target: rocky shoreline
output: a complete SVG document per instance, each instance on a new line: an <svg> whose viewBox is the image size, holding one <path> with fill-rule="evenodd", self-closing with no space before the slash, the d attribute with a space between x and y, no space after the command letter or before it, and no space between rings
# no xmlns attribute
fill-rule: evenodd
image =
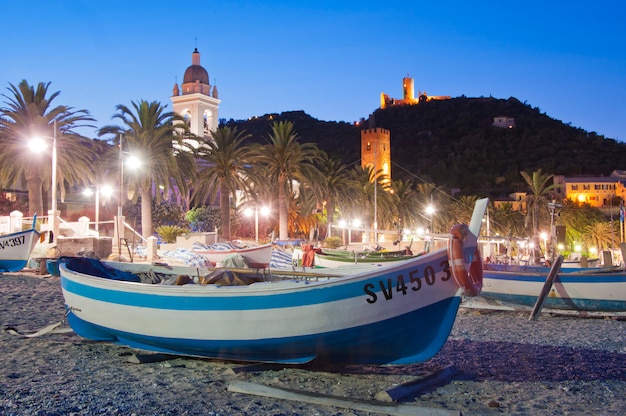
<svg viewBox="0 0 626 416"><path fill-rule="evenodd" d="M0 335L3 351L0 373L0 413L4 415L278 415L369 415L384 413L370 408L363 410L351 402L376 403L375 395L444 368L454 368L457 372L443 383L402 399L399 406L417 414L446 414L569 415L605 415L626 414L626 321L624 317L612 318L560 316L543 313L537 321L529 321L527 312L489 310L475 305L460 310L448 342L434 358L424 363L407 366L331 366L314 363L303 366L266 366L262 368L235 363L203 359L179 358L136 364L137 350L80 339L73 332L49 334L33 338L16 337L4 329ZM0 276L0 312L2 328L12 327L24 333L32 332L63 318L64 310L59 278L23 273L6 273ZM239 381L346 400L341 406L281 399L238 392L228 388Z"/></svg>

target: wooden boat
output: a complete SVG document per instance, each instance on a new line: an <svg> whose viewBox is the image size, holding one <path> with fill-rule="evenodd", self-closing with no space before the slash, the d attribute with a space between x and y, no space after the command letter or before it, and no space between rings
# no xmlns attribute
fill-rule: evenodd
<svg viewBox="0 0 626 416"><path fill-rule="evenodd" d="M547 275L552 267L546 265L534 265L512 264L485 263L484 266L485 270L522 273L539 273ZM569 263L564 262L562 266L559 269L559 273L584 272L594 272L606 270L610 270L611 268L606 269L598 267L581 267L573 266Z"/></svg>
<svg viewBox="0 0 626 416"><path fill-rule="evenodd" d="M329 362L371 364L407 364L428 360L436 354L446 341L454 322L463 291L468 291L467 276L459 276L459 264L464 265L468 259L454 257L453 267L445 248L409 260L355 272L347 268L315 273L291 272L282 276L275 270L259 276L252 270L217 269L212 273L222 273L225 281L252 280L248 285L204 284L171 285L146 283L154 280L128 273L129 267L139 270L141 265L124 263L91 264L92 259L60 259L61 283L70 325L77 334L85 338L116 343L136 348L172 354L261 362L303 363L318 358ZM487 203L486 199L478 202L465 238L453 240L454 255L468 256L472 268L481 260L476 255L476 240ZM143 271L149 276L157 272L177 273L185 269L145 264ZM207 280L198 272L198 280Z"/></svg>
<svg viewBox="0 0 626 416"><path fill-rule="evenodd" d="M626 312L626 271L584 270L557 274L551 289L545 299L543 308L594 312ZM515 307L533 307L546 281L547 273L511 272L484 270L483 288L480 295L486 299L494 300L502 304Z"/></svg>
<svg viewBox="0 0 626 416"><path fill-rule="evenodd" d="M23 269L27 264L31 254L35 246L39 240L40 234L34 227L29 230L2 235L0 235L0 272L14 272Z"/></svg>
<svg viewBox="0 0 626 416"><path fill-rule="evenodd" d="M295 267L333 268L358 264L368 264L374 266L378 266L393 262L411 259L424 254L423 252L416 254L408 254L403 251L363 251L359 252L344 250L331 250L323 248L315 248L311 245L305 244L304 245L293 248L292 262ZM314 255L306 254L312 251Z"/></svg>
<svg viewBox="0 0 626 416"><path fill-rule="evenodd" d="M233 255L241 255L247 262L249 267L254 268L268 268L270 262L273 248L271 243L267 243L269 244L240 248L233 247L222 249L200 248L194 248L193 252L201 255L205 257L214 265L216 265L223 262L226 257Z"/></svg>

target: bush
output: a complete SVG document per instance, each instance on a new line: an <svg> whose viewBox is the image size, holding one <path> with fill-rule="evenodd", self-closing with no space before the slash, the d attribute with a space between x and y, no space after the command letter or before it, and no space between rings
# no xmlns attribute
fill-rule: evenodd
<svg viewBox="0 0 626 416"><path fill-rule="evenodd" d="M324 246L330 248L337 248L341 246L342 244L342 239L339 237L329 237L324 240Z"/></svg>
<svg viewBox="0 0 626 416"><path fill-rule="evenodd" d="M162 242L167 243L175 243L177 237L186 233L188 233L186 229L177 226L169 225L163 225L156 228L156 232Z"/></svg>
<svg viewBox="0 0 626 416"><path fill-rule="evenodd" d="M185 214L185 218L188 222L192 231L195 232L210 232L215 230L215 228L221 225L221 212L219 207L198 207L190 210Z"/></svg>

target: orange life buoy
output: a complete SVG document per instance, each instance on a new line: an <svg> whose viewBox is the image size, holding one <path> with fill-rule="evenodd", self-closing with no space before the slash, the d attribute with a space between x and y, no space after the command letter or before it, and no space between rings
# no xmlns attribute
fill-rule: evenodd
<svg viewBox="0 0 626 416"><path fill-rule="evenodd" d="M448 254L452 275L459 287L463 289L463 295L470 297L476 296L482 291L483 273L483 267L480 252L477 245L472 256L470 256L469 267L469 271L466 263L464 249L464 244L467 236L470 232L467 226L463 224L457 224L452 227L450 231L451 237L448 242Z"/></svg>

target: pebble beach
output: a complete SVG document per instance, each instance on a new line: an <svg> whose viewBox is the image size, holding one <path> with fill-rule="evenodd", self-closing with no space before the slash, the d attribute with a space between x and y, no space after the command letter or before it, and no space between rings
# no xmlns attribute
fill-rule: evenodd
<svg viewBox="0 0 626 416"><path fill-rule="evenodd" d="M0 370L0 415L368 415L380 414L547 415L626 415L626 320L624 316L615 317L560 315L543 312L536 321L529 321L529 311L506 311L481 308L478 302L460 309L450 337L440 352L428 362L406 366L331 366L313 363L300 366L256 366L216 360L176 357L138 363L137 357L151 357L151 353L82 339L63 326L64 331L33 337L24 336L63 319L64 305L59 278L22 271L0 274L0 308L2 356ZM453 370L453 375L438 384L378 408L377 394L416 380L442 369ZM284 399L238 391L233 387L242 383L285 389L318 399Z"/></svg>

